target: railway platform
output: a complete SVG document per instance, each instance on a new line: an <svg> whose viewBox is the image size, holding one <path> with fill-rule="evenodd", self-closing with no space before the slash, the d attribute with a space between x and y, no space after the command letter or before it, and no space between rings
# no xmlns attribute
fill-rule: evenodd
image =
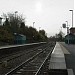
<svg viewBox="0 0 75 75"><path fill-rule="evenodd" d="M66 61L66 57L65 54L71 54L69 52L61 43L57 42L53 51L51 55L50 63L49 64L49 74L52 75L74 75L72 68L69 68L65 65L67 65ZM69 65L70 65L70 64L69 63Z"/></svg>

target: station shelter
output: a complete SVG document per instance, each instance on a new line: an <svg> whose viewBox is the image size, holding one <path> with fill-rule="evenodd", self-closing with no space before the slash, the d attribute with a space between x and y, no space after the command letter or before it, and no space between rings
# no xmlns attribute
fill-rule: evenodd
<svg viewBox="0 0 75 75"><path fill-rule="evenodd" d="M14 38L15 36L14 43L17 44L25 44L26 42L26 36L21 34L15 33L14 34Z"/></svg>

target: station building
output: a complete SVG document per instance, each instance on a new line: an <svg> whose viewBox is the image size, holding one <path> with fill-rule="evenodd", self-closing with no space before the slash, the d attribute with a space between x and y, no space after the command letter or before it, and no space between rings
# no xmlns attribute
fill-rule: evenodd
<svg viewBox="0 0 75 75"><path fill-rule="evenodd" d="M69 40L69 44L75 44L75 27L71 27L73 28L70 28L70 33L69 34L65 36L65 42L67 45Z"/></svg>

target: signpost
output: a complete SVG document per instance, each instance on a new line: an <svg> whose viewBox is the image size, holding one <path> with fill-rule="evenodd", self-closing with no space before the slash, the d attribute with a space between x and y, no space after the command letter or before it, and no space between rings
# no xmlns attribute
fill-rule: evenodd
<svg viewBox="0 0 75 75"><path fill-rule="evenodd" d="M67 26L65 23L63 24L62 25L63 28L67 28L67 32L68 38L68 45L69 43L69 30L68 21L64 21L67 22Z"/></svg>

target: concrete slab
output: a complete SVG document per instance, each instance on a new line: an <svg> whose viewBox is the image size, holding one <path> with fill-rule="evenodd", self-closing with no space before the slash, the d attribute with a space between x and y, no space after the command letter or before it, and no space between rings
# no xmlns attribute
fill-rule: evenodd
<svg viewBox="0 0 75 75"><path fill-rule="evenodd" d="M55 50L54 53L51 54L63 54L63 51L59 50Z"/></svg>
<svg viewBox="0 0 75 75"><path fill-rule="evenodd" d="M50 62L65 62L65 59L62 57L52 57L50 60Z"/></svg>
<svg viewBox="0 0 75 75"><path fill-rule="evenodd" d="M52 54L51 57L64 57L64 54Z"/></svg>
<svg viewBox="0 0 75 75"><path fill-rule="evenodd" d="M60 44L61 47L64 54L70 54L70 53L65 47Z"/></svg>
<svg viewBox="0 0 75 75"><path fill-rule="evenodd" d="M50 62L49 69L66 69L66 67L65 62Z"/></svg>
<svg viewBox="0 0 75 75"><path fill-rule="evenodd" d="M58 42L57 42L55 47L51 55L50 63L49 68L50 69L66 69L66 66L64 54L61 47L60 46Z"/></svg>

